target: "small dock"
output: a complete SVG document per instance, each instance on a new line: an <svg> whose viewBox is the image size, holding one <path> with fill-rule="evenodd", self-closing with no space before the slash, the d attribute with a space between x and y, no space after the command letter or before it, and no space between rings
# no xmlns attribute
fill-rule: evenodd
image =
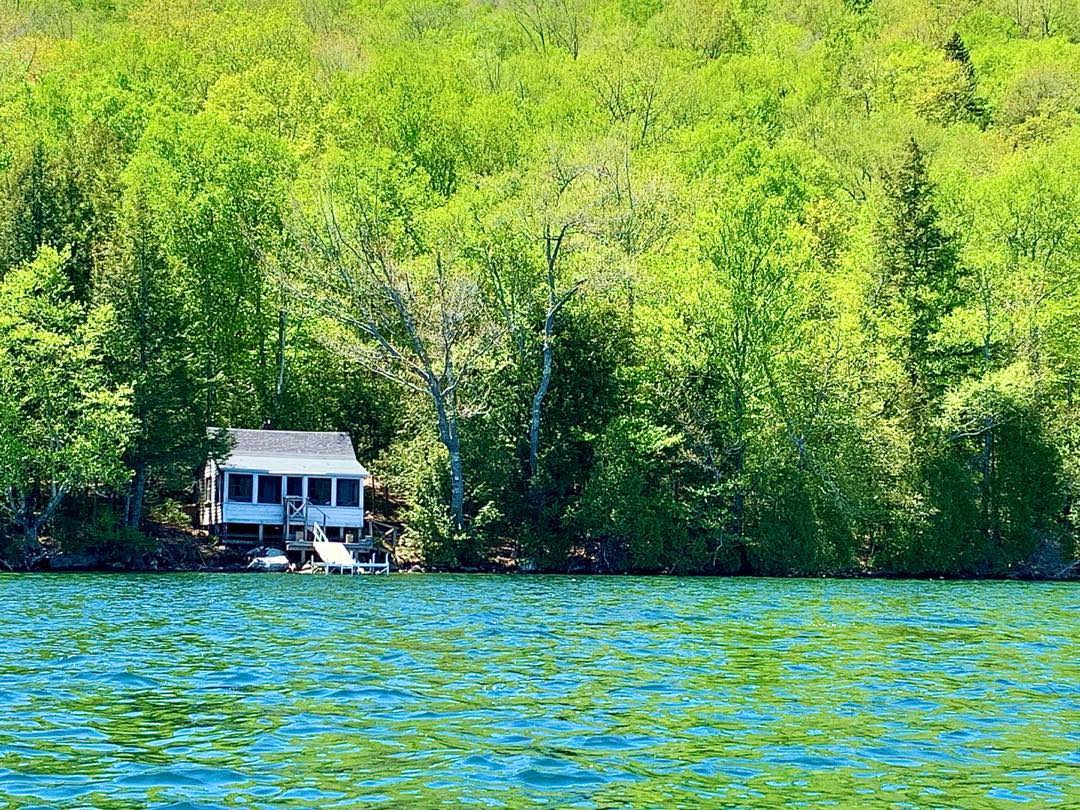
<svg viewBox="0 0 1080 810"><path fill-rule="evenodd" d="M354 541L347 540L341 543L355 561L355 567L363 572L389 574L391 569L391 558L395 552L399 527L370 519L368 523L369 534ZM300 554L300 568L314 558L315 542L320 541L326 542L326 536L318 522L308 522L304 530L295 532L294 538L286 542L286 551Z"/></svg>
<svg viewBox="0 0 1080 810"><path fill-rule="evenodd" d="M380 574L389 574L391 569L390 550L376 549L369 537L360 542L342 543L356 561L356 567L367 573ZM299 552L301 569L313 557L314 547L314 540L293 540L286 544L286 552Z"/></svg>

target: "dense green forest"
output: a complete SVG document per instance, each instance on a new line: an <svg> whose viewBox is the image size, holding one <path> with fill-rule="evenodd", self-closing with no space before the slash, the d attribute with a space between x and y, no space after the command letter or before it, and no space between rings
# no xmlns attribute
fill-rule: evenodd
<svg viewBox="0 0 1080 810"><path fill-rule="evenodd" d="M149 543L148 521L170 521L191 497L192 474L210 452L206 425L349 430L362 459L394 495L413 544L432 565L466 566L509 555L555 571L586 561L597 570L789 574L1055 574L1075 561L1080 464L1080 3L1076 0L109 0L6 0L0 10L0 525L9 561L32 556L44 537L108 549Z"/></svg>

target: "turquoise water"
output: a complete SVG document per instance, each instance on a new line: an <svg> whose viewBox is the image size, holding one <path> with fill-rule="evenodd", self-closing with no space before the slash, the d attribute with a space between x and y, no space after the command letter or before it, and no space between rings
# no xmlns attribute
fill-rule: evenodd
<svg viewBox="0 0 1080 810"><path fill-rule="evenodd" d="M869 806L1032 807L1080 805L1080 587L1066 584L449 576L327 577L189 574L0 576L0 807L197 807L521 806Z"/></svg>

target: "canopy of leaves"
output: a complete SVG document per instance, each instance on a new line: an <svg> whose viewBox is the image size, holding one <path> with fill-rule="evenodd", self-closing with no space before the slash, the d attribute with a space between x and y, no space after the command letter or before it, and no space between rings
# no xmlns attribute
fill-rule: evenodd
<svg viewBox="0 0 1080 810"><path fill-rule="evenodd" d="M407 518L420 553L441 566L530 557L540 568L773 573L1054 574L1074 562L1080 447L1080 6L1073 0L1040 3L825 0L245 0L32 0L0 10L0 386L0 480L14 499L64 486L77 498L109 501L138 526L143 487L150 506L184 496L184 481L210 451L204 425L349 430L362 457L394 491L378 510Z"/></svg>

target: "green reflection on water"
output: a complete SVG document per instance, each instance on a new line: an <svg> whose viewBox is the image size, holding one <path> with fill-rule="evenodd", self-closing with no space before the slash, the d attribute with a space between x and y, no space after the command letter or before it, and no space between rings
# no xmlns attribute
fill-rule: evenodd
<svg viewBox="0 0 1080 810"><path fill-rule="evenodd" d="M0 667L0 805L132 807L187 802L185 806L350 807L367 804L605 807L822 805L995 807L1025 800L1035 807L1080 803L1080 589L1067 584L443 576L373 578L183 575L137 576L0 576L0 609L5 618Z"/></svg>

